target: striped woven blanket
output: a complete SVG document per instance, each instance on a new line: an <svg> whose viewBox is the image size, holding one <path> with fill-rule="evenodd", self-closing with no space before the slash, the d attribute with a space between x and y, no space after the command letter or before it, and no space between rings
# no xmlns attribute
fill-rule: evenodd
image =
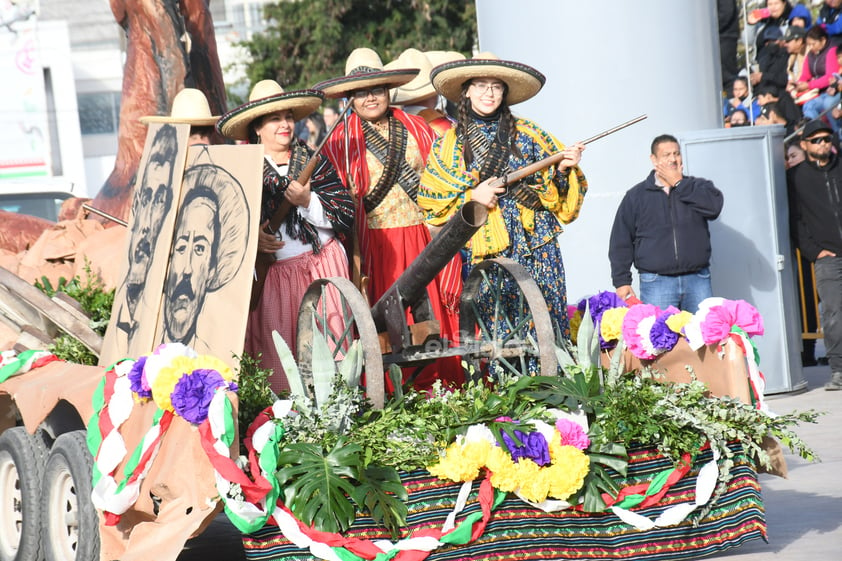
<svg viewBox="0 0 842 561"><path fill-rule="evenodd" d="M509 496L495 509L483 534L467 545L439 547L426 558L432 561L483 560L487 561L568 559L585 560L643 559L648 561L686 559L713 554L757 538L767 538L762 500L754 467L743 454L741 445L735 442L731 447L735 454L732 478L725 492L702 520L692 514L677 526L642 531L625 523L612 513L589 514L571 511L548 514L533 508L515 497ZM424 470L402 476L409 493L406 537L421 528L440 527L454 506L460 485L436 479ZM243 536L246 557L249 561L294 560L315 560L309 551L300 549L285 539L276 526L268 525L257 532ZM710 450L698 455L690 472L671 487L657 505L632 510L653 520L669 506L694 501L696 476L700 467L711 460ZM622 481L623 486L645 483L657 474L672 467L672 463L652 448L630 448L628 474ZM345 535L368 540L390 539L387 531L374 526L370 518L360 517ZM468 516L480 508L475 499L478 483L474 481L474 492L460 517Z"/></svg>

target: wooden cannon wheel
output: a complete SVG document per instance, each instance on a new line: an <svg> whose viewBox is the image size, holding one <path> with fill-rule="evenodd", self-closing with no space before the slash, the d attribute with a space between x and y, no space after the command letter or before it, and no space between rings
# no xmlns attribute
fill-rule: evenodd
<svg viewBox="0 0 842 561"><path fill-rule="evenodd" d="M30 326L52 338L61 330L77 339L98 357L102 346L102 337L89 326L89 319L78 307L78 303L61 293L51 298L7 269L0 267L0 315L4 316L4 323L18 327L19 332L23 330L24 326Z"/></svg>
<svg viewBox="0 0 842 561"><path fill-rule="evenodd" d="M366 374L366 393L376 408L383 408L385 401L384 370L379 339L368 302L350 280L340 277L315 280L307 289L299 310L297 329L296 352L299 368L306 386L312 385L313 377L313 340L316 332L325 338L335 363L340 363L353 342L359 340L362 348L363 358L363 370ZM340 306L329 306L332 299L338 299ZM331 312L337 309L341 310L341 315Z"/></svg>
<svg viewBox="0 0 842 561"><path fill-rule="evenodd" d="M522 266L508 258L495 258L482 261L474 267L465 282L460 304L460 346L465 348L464 359L473 369L472 376L476 378L486 373L493 375L522 375L532 373L543 375L557 375L558 366L555 350L555 333L546 303L537 284ZM493 311L487 318L480 312L479 301L493 305Z"/></svg>

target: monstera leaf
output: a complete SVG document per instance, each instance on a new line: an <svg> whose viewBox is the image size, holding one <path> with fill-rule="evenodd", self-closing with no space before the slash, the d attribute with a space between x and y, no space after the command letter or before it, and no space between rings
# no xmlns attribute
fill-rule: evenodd
<svg viewBox="0 0 842 561"><path fill-rule="evenodd" d="M278 464L284 466L276 472L276 477L283 491L285 504L290 508L299 520L308 525L314 525L319 530L329 532L340 532L345 530L355 521L355 508L349 497L353 495L355 488L352 481L357 479L362 467L361 448L341 437L331 451L327 455L319 445L307 443L296 443L285 446L279 455Z"/></svg>
<svg viewBox="0 0 842 561"><path fill-rule="evenodd" d="M393 539L398 539L400 528L406 526L407 505L403 502L409 498L398 473L394 468L369 465L361 475L359 484L352 495L354 500L360 508L368 512L375 523L381 524L390 531Z"/></svg>

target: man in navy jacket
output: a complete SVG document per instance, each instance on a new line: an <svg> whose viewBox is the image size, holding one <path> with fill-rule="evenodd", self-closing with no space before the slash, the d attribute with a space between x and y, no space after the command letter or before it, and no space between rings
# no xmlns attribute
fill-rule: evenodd
<svg viewBox="0 0 842 561"><path fill-rule="evenodd" d="M709 180L684 176L680 147L676 138L667 134L656 137L652 142L650 158L654 168L647 178L627 192L617 211L610 238L609 256L613 283L619 296L625 299L633 298L631 267L633 263L640 276L640 297L643 302L665 308L671 305L694 313L700 302L712 295L709 265L711 250L708 222L719 217L723 204L723 195Z"/></svg>

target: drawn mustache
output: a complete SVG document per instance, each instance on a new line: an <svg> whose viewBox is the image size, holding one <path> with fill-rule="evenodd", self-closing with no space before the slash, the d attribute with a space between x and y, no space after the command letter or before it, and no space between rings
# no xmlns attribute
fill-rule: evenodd
<svg viewBox="0 0 842 561"><path fill-rule="evenodd" d="M171 301L176 301L179 297L184 296L191 300L195 299L195 294L192 288L190 281L190 276L186 275L179 281L174 290L170 298Z"/></svg>

